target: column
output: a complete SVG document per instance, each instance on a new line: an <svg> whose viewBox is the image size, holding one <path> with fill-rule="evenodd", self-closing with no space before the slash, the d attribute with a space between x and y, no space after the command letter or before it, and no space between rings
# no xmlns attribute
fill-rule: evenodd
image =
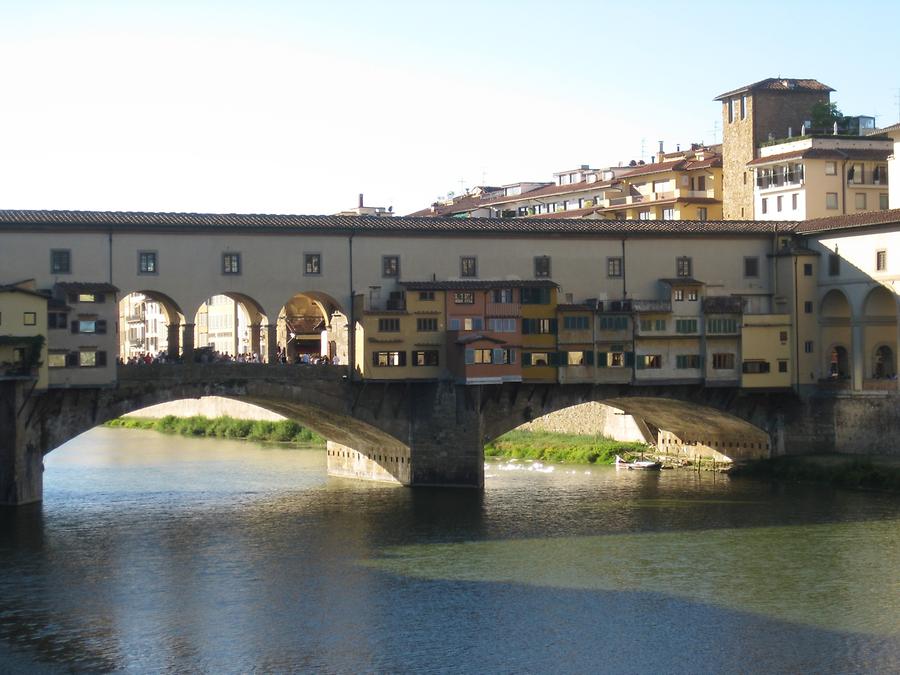
<svg viewBox="0 0 900 675"><path fill-rule="evenodd" d="M858 323L853 323L851 328L852 332L851 359L851 363L852 381L851 386L854 391L859 391L863 389L863 381L865 376L864 369L864 326Z"/></svg>
<svg viewBox="0 0 900 675"><path fill-rule="evenodd" d="M183 326L183 336L182 340L183 348L183 359L185 363L193 363L194 353L194 336L195 324L191 323L185 323Z"/></svg>
<svg viewBox="0 0 900 675"><path fill-rule="evenodd" d="M258 355L262 360L261 341L261 323L251 323L250 328L250 347L251 353Z"/></svg>
<svg viewBox="0 0 900 675"><path fill-rule="evenodd" d="M42 453L36 442L40 436L40 429L35 429L30 438L25 423L29 410L23 410L28 391L32 383L27 381L6 381L0 383L0 431L0 506L15 506L42 501ZM41 420L35 419L30 423L40 426Z"/></svg>
<svg viewBox="0 0 900 675"><path fill-rule="evenodd" d="M277 336L277 324L265 324L266 334L266 356L265 361L271 364L276 362Z"/></svg>
<svg viewBox="0 0 900 675"><path fill-rule="evenodd" d="M176 324L167 324L167 354L170 359L175 360L179 357L180 349L180 324L174 323Z"/></svg>

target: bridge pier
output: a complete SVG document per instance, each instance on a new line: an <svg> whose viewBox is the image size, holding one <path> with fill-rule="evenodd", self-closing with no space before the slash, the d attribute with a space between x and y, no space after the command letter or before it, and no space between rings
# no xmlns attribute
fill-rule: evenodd
<svg viewBox="0 0 900 675"><path fill-rule="evenodd" d="M17 506L42 501L43 473L42 452L35 439L29 438L28 429L26 425L28 415L33 408L28 402L32 381L2 381L0 385L0 506Z"/></svg>
<svg viewBox="0 0 900 675"><path fill-rule="evenodd" d="M181 327L183 328L182 353L184 362L189 364L193 362L195 341L194 338L195 323L186 323Z"/></svg>
<svg viewBox="0 0 900 675"><path fill-rule="evenodd" d="M167 357L173 361L177 360L180 354L180 341L181 327L179 323L170 324L167 325Z"/></svg>

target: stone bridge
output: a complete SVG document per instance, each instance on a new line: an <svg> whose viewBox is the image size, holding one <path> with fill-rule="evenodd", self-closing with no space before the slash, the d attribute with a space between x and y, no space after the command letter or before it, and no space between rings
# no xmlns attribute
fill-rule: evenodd
<svg viewBox="0 0 900 675"><path fill-rule="evenodd" d="M833 448L835 441L835 415L827 403L816 405L787 394L748 394L735 389L680 385L669 386L518 384L463 386L447 381L401 382L349 381L346 368L263 364L120 366L117 386L104 388L51 389L43 393L29 392L29 382L3 382L0 443L0 503L15 504L39 501L42 495L42 457L71 438L110 419L160 402L214 395L256 404L295 420L328 439L328 470L333 475L399 482L413 487L430 485L483 487L483 445L518 425L557 410L589 401L603 402L636 417L651 430L666 429L687 439L714 436L744 439L727 451L736 460L784 452L803 452Z"/></svg>

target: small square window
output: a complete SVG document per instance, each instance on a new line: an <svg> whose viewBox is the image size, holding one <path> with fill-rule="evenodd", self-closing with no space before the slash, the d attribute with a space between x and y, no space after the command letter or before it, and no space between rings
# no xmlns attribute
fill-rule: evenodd
<svg viewBox="0 0 900 675"><path fill-rule="evenodd" d="M676 301L683 301L684 299L684 293L683 289L674 289L673 294L673 300Z"/></svg>
<svg viewBox="0 0 900 675"><path fill-rule="evenodd" d="M838 209L838 194L835 192L826 192L826 209L830 210L834 210Z"/></svg>
<svg viewBox="0 0 900 675"><path fill-rule="evenodd" d="M304 253L304 275L320 275L322 269L321 264L322 262L320 253Z"/></svg>
<svg viewBox="0 0 900 675"><path fill-rule="evenodd" d="M825 175L837 175L837 166L836 162L832 161L827 161L825 164Z"/></svg>
<svg viewBox="0 0 900 675"><path fill-rule="evenodd" d="M759 257L744 257L744 276L747 278L755 278L759 277Z"/></svg>
<svg viewBox="0 0 900 675"><path fill-rule="evenodd" d="M805 276L813 276L813 265L810 263L805 263L803 267L804 275Z"/></svg>
<svg viewBox="0 0 900 675"><path fill-rule="evenodd" d="M36 326L36 316L37 316L36 312L24 312L23 317L23 324L26 326Z"/></svg>
<svg viewBox="0 0 900 675"><path fill-rule="evenodd" d="M692 277L692 261L690 257L678 257L676 260L676 275L679 277Z"/></svg>
<svg viewBox="0 0 900 675"><path fill-rule="evenodd" d="M858 210L865 210L867 207L867 197L866 193L855 193L855 208Z"/></svg>
<svg viewBox="0 0 900 675"><path fill-rule="evenodd" d="M223 263L223 274L236 275L241 273L241 253L223 253L222 259Z"/></svg>
<svg viewBox="0 0 900 675"><path fill-rule="evenodd" d="M473 256L464 256L460 258L460 277L477 277L477 258Z"/></svg>
<svg viewBox="0 0 900 675"><path fill-rule="evenodd" d="M700 221L708 221L708 207L697 207L697 219ZM746 181L746 174L745 179Z"/></svg>
<svg viewBox="0 0 900 675"><path fill-rule="evenodd" d="M804 344L804 349L805 353L813 353L814 349L814 345L813 341L806 341Z"/></svg>
<svg viewBox="0 0 900 675"><path fill-rule="evenodd" d="M889 207L889 195L886 193L879 193L879 210L887 210Z"/></svg>
<svg viewBox="0 0 900 675"><path fill-rule="evenodd" d="M811 301L805 301L804 304L804 313L809 314L813 313L813 302Z"/></svg>
<svg viewBox="0 0 900 675"><path fill-rule="evenodd" d="M400 257L397 255L387 255L382 257L382 276L386 278L399 278L400 274Z"/></svg>
<svg viewBox="0 0 900 675"><path fill-rule="evenodd" d="M617 278L622 277L622 257L611 257L607 259L607 276L611 278Z"/></svg>
<svg viewBox="0 0 900 675"><path fill-rule="evenodd" d="M157 251L138 251L138 273L145 275L158 273L157 260Z"/></svg>
<svg viewBox="0 0 900 675"><path fill-rule="evenodd" d="M534 258L534 276L538 278L547 278L551 276L551 260L549 256L538 256Z"/></svg>
<svg viewBox="0 0 900 675"><path fill-rule="evenodd" d="M695 290L689 290L687 293L687 300L690 301L697 301L698 299L698 292Z"/></svg>
<svg viewBox="0 0 900 675"><path fill-rule="evenodd" d="M60 250L51 250L51 274L67 274L71 273L71 252L68 250Z"/></svg>
<svg viewBox="0 0 900 675"><path fill-rule="evenodd" d="M886 271L887 267L887 250L878 250L876 253L876 271Z"/></svg>
<svg viewBox="0 0 900 675"><path fill-rule="evenodd" d="M785 360L779 360L778 363L778 372L781 373L787 373L788 371L788 362Z"/></svg>

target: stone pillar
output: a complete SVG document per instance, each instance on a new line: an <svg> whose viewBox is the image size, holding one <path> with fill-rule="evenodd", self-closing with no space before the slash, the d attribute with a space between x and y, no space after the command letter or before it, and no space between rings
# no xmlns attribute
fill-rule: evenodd
<svg viewBox="0 0 900 675"><path fill-rule="evenodd" d="M865 376L864 369L864 326L858 323L853 323L851 328L852 334L851 354L852 390L859 391L863 389L863 381Z"/></svg>
<svg viewBox="0 0 900 675"><path fill-rule="evenodd" d="M250 328L250 352L257 355L262 359L261 340L261 324L257 323L251 323Z"/></svg>
<svg viewBox="0 0 900 675"><path fill-rule="evenodd" d="M277 336L277 324L265 324L266 334L266 356L265 361L270 364L276 362Z"/></svg>
<svg viewBox="0 0 900 675"><path fill-rule="evenodd" d="M182 349L184 363L193 363L194 351L194 336L195 324L191 323L185 323L183 326L183 351Z"/></svg>
<svg viewBox="0 0 900 675"><path fill-rule="evenodd" d="M43 466L41 450L34 439L30 439L25 424L32 404L26 400L32 384L28 381L0 381L0 506L15 506L42 501L42 480Z"/></svg>
<svg viewBox="0 0 900 675"><path fill-rule="evenodd" d="M180 349L180 335L181 329L180 324L167 324L167 354L169 358L174 360L179 357Z"/></svg>

